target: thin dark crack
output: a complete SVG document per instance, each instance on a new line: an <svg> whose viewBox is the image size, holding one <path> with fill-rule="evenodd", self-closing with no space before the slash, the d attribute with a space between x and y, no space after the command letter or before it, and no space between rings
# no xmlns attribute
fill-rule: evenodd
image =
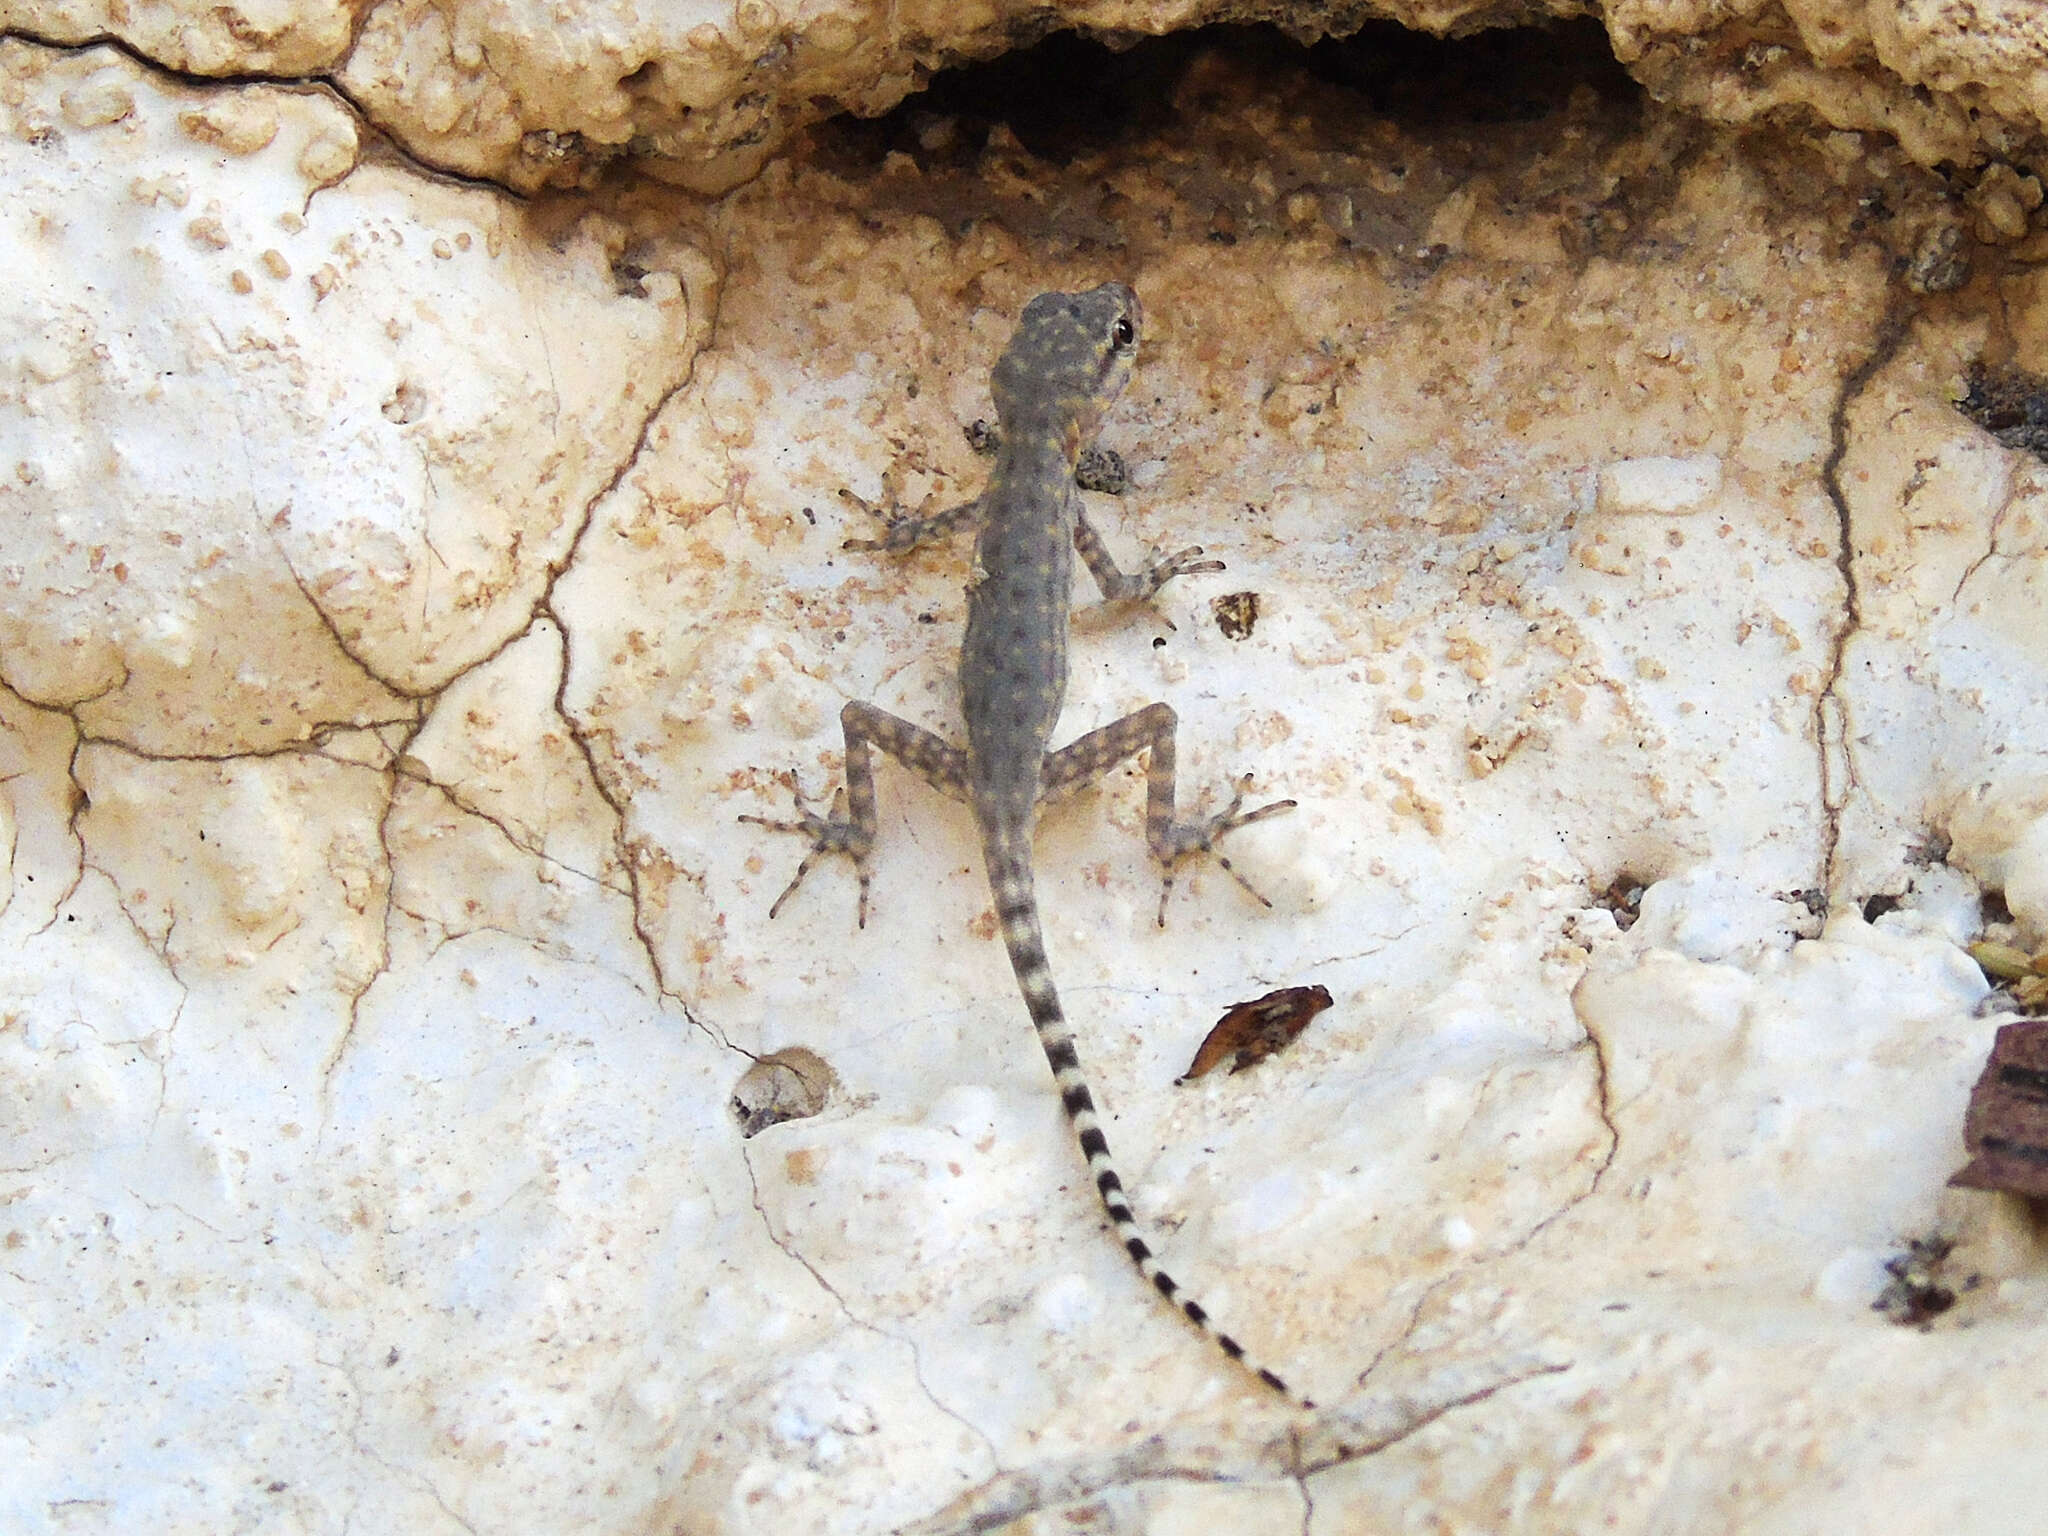
<svg viewBox="0 0 2048 1536"><path fill-rule="evenodd" d="M1593 1029L1582 1022L1584 1037L1573 1049L1590 1051L1595 1065L1595 1092L1597 1113L1606 1133L1607 1145L1584 1188L1569 1197L1514 1241L1471 1261L1489 1263L1524 1250L1545 1231L1595 1195L1619 1154L1619 1130L1613 1116L1610 1073L1604 1041ZM1363 1388L1387 1357L1403 1346L1413 1336L1431 1299L1456 1277L1449 1272L1431 1281L1422 1291L1401 1330L1373 1355L1355 1379L1358 1387Z"/></svg>
<svg viewBox="0 0 2048 1536"><path fill-rule="evenodd" d="M1514 1376L1503 1379L1421 1411L1400 1427L1382 1436L1372 1437L1354 1444L1341 1442L1330 1455L1306 1461L1298 1474L1304 1478L1378 1454L1399 1444L1453 1412L1485 1402L1500 1392L1545 1377L1565 1373L1573 1368L1572 1362L1549 1362Z"/></svg>
<svg viewBox="0 0 2048 1536"><path fill-rule="evenodd" d="M138 1040L136 1047L153 1065L157 1080L157 1092L148 1127L144 1135L144 1146L152 1145L168 1099L168 1057L175 1043L189 996L189 992L182 992L169 1022L162 1030L160 1047L154 1048Z"/></svg>
<svg viewBox="0 0 2048 1536"><path fill-rule="evenodd" d="M245 1233L239 1236L230 1236L217 1226L175 1201L154 1202L144 1197L131 1185L124 1189L130 1198L152 1214L160 1214L168 1209L202 1228L225 1245L232 1247L248 1242L253 1234Z"/></svg>
<svg viewBox="0 0 2048 1536"><path fill-rule="evenodd" d="M303 737L273 746L239 748L214 752L163 751L144 747L117 736L94 733L82 733L83 744L104 748L141 761L164 764L224 764L292 757L314 757L341 767L367 767L355 759L335 755L326 748L337 737L359 732L374 733L392 725L408 729L418 723L418 713L412 715L354 721L325 721L314 724Z"/></svg>
<svg viewBox="0 0 2048 1536"><path fill-rule="evenodd" d="M101 876L110 888L115 905L144 948L156 958L185 998L190 996L190 987L181 974L171 954L171 937L177 925L177 918L173 915L160 940L153 938L123 897L119 881L110 872L91 861L81 840L81 859L83 868Z"/></svg>
<svg viewBox="0 0 2048 1536"><path fill-rule="evenodd" d="M90 801L78 776L78 760L84 741L84 731L72 710L37 704L8 685L8 691L32 710L64 718L72 733L72 743L66 758L65 772L69 798L65 821L66 834L72 843L74 855L69 881L53 900L48 919L32 931L30 937L40 937L48 933L61 918L66 907L80 888L86 871L84 842L79 829L79 820ZM11 910L14 896L21 889L18 884L0 911Z"/></svg>
<svg viewBox="0 0 2048 1536"><path fill-rule="evenodd" d="M1447 1274L1439 1276L1427 1284L1411 1309L1407 1321L1397 1334L1378 1350L1356 1377L1356 1385L1362 1389L1387 1356L1405 1344L1413 1335L1419 1324L1423 1311L1433 1296L1451 1281L1452 1276Z"/></svg>
<svg viewBox="0 0 2048 1536"><path fill-rule="evenodd" d="M1378 957L1425 925L1418 920L1391 934L1378 936L1377 941L1367 948L1322 956L1311 962L1310 973L1318 975L1327 970L1357 961Z"/></svg>
<svg viewBox="0 0 2048 1536"><path fill-rule="evenodd" d="M1590 1050L1595 1064L1595 1086L1598 1115L1607 1134L1607 1147L1586 1186L1533 1226L1514 1247L1516 1251L1526 1247L1546 1229L1595 1195L1618 1154L1619 1134L1612 1116L1609 1071L1604 1044L1598 1034L1581 1020L1584 1038L1573 1050Z"/></svg>
<svg viewBox="0 0 2048 1536"><path fill-rule="evenodd" d="M351 1367L342 1361L327 1359L316 1353L312 1357L316 1365L339 1374L346 1383L353 1401L348 1432L351 1447L360 1455L425 1492L452 1522L476 1536L476 1527L450 1506L434 1482L417 1467L394 1461L367 1441L362 1434L368 1398Z"/></svg>
<svg viewBox="0 0 2048 1536"><path fill-rule="evenodd" d="M658 995L675 1003L697 1028L716 1039L695 1016L665 973L655 935L648 927L639 851L627 837L627 801L609 781L599 761L596 745L570 708L567 699L573 669L571 628L555 608L554 592L561 575L571 567L596 521L597 508L616 491L644 454L655 425L669 401L692 384L705 353L715 344L726 281L722 270L717 274L698 344L683 375L654 401L643 419L632 446L605 483L586 501L576 530L560 556L549 562L547 578L529 619L528 628L545 616L562 636L561 665L552 705L568 736L583 759L592 788L613 814L615 848L630 887L633 931L647 961Z"/></svg>
<svg viewBox="0 0 2048 1536"><path fill-rule="evenodd" d="M2020 477L2014 476L2007 488L2007 493L1991 520L1984 552L1971 561L1958 579L1950 599L1950 607L1959 607L1964 590L1982 567L1993 559L2004 558L1998 548L1998 540L2009 512L2022 493ZM2037 489L2030 477L2024 489L2029 492Z"/></svg>
<svg viewBox="0 0 2048 1536"><path fill-rule="evenodd" d="M555 584L573 562L595 520L597 509L639 462L663 408L694 382L699 360L716 338L725 282L723 261L713 283L708 307L688 369L647 410L632 445L603 485L586 500L577 526L562 555L548 562L546 580L525 624L462 672L483 666L528 634L543 616L555 623L563 637L563 663L554 701L556 711L584 760L590 781L615 818L614 841L628 881L635 935L648 961L659 995L681 1005L683 1000L663 970L655 937L647 928L640 862L626 836L625 802L602 773L595 746L567 706L565 697L571 673L570 631L554 607ZM77 41L61 41L18 28L0 29L0 37L56 52L79 53L105 47L156 77L198 90L260 86L330 95L356 118L371 149L380 147L424 176L497 194L524 204L529 198L504 183L442 166L398 142L346 87L327 74L281 75L244 72L206 74L175 68L152 58L122 37L105 32ZM453 678L431 687L410 686L382 675L349 638L281 548L286 571L335 646L362 674L397 697L419 704L435 700ZM356 19L349 46L335 63L338 69L358 39L365 12ZM351 1024L342 1041L344 1047L363 993L359 991L351 1001ZM377 975L389 960L388 933ZM390 807L388 802L379 835L386 836ZM552 360L543 335L544 358L552 376ZM685 1006L684 1012L699 1029L705 1028ZM414 720L409 735L416 735L423 720ZM339 1058L339 1046L329 1060L329 1071ZM387 877L391 867L387 840ZM390 916L387 879L387 928Z"/></svg>
<svg viewBox="0 0 2048 1536"><path fill-rule="evenodd" d="M27 1163L0 1165L0 1176L21 1177L42 1173L71 1161L100 1151L99 1147L75 1147L68 1150L57 1152Z"/></svg>
<svg viewBox="0 0 2048 1536"><path fill-rule="evenodd" d="M1307 1426L1294 1423L1235 1454L1219 1450L1211 1433L1185 1443L1169 1433L1154 1434L1123 1450L1043 1465L1039 1468L993 1476L926 1519L902 1528L898 1536L982 1536L1024 1519L1116 1489L1151 1483L1238 1486L1286 1480L1300 1488L1307 1520L1313 1515L1307 1480L1314 1475L1367 1458L1398 1445L1451 1414L1485 1402L1504 1390L1571 1369L1570 1363L1546 1362L1429 1404L1401 1403L1388 1408L1385 1428L1361 1430L1357 1439L1345 1439L1344 1420L1332 1419ZM1327 1449L1307 1450L1309 1441Z"/></svg>
<svg viewBox="0 0 2048 1536"><path fill-rule="evenodd" d="M857 1314L816 1265L778 1233L763 1204L749 1149L743 1143L739 1150L749 1183L750 1201L772 1245L805 1270L824 1293L830 1296L844 1317L851 1323L907 1350L914 1380L934 1409L954 1420L983 1443L991 1463L1001 1474L1002 1462L992 1439L984 1430L948 1405L934 1391L924 1375L920 1352L914 1341L898 1335Z"/></svg>
<svg viewBox="0 0 2048 1536"><path fill-rule="evenodd" d="M377 819L377 836L383 862L383 902L378 928L378 950L376 963L361 984L349 992L346 1024L321 1063L318 1132L324 1135L332 1105L333 1080L360 1023L362 1004L371 990L390 971L393 955L391 932L396 913L397 859L391 844L391 823L398 806L399 764L432 716L426 710L391 749L391 755L381 772L384 783L384 802Z"/></svg>
<svg viewBox="0 0 2048 1536"><path fill-rule="evenodd" d="M412 687L384 677L367 658L356 650L352 642L344 637L338 625L301 576L281 546L278 551L287 573L340 653L366 677L398 697L416 702L433 699L447 686L447 682L429 687ZM472 665L482 665L491 658L487 656ZM464 668L463 673L474 668Z"/></svg>
<svg viewBox="0 0 2048 1536"><path fill-rule="evenodd" d="M1821 468L1821 481L1835 512L1837 529L1836 563L1843 591L1841 621L1831 630L1827 670L1814 703L1814 735L1819 757L1820 800L1825 816L1820 874L1823 890L1835 890L1842 812L1855 779L1846 702L1839 691L1849 644L1861 628L1861 610L1852 509L1840 474L1849 446L1848 414L1878 372L1894 358L1910 330L1914 314L1894 303L1889 306L1875 334L1869 356L1846 375L1829 420L1830 447Z"/></svg>
<svg viewBox="0 0 2048 1536"><path fill-rule="evenodd" d="M316 1351L311 1355L315 1364L340 1375L347 1386L351 1404L347 1434L350 1445L360 1454L367 1454L362 1437L362 1430L366 1409L366 1397L351 1368L342 1362L325 1359ZM344 1536L351 1530L355 1511L362 1496L352 1479L349 1485L349 1504L341 1522ZM336 1278L331 1268L315 1249L314 1257L331 1279Z"/></svg>
<svg viewBox="0 0 2048 1536"><path fill-rule="evenodd" d="M386 156L428 179L490 193L522 204L530 201L529 196L507 183L442 164L403 142L381 123L333 73L283 74L243 71L208 74L173 66L154 58L117 33L101 32L75 42L52 38L24 28L0 28L0 41L14 41L55 53L76 54L103 48L118 54L157 78L203 92L260 87L331 97L356 120L370 154L358 153L357 162ZM360 38L361 30L377 7L359 7L347 45L334 62L334 71L344 69ZM337 183L330 181L314 187L316 192Z"/></svg>
<svg viewBox="0 0 2048 1536"><path fill-rule="evenodd" d="M433 777L416 759L402 758L394 764L399 777L436 792L455 810L490 825L509 845L539 862L618 895L630 895L629 891L617 885L606 875L581 869L550 854L527 834L472 802L454 786Z"/></svg>
<svg viewBox="0 0 2048 1536"><path fill-rule="evenodd" d="M96 744L85 733L74 716L69 716L76 734L67 763L67 777L72 789L72 801L67 818L67 830L76 845L78 861L73 879L53 907L49 921L36 931L38 936L48 932L63 915L80 890L89 871L107 882L114 904L142 946L156 958L181 992L181 1000L190 997L190 988L172 957L170 939L176 927L175 913L160 939L153 938L123 895L121 883L115 875L92 860L81 823L92 802L79 776L79 760L87 746Z"/></svg>
<svg viewBox="0 0 2048 1536"><path fill-rule="evenodd" d="M131 670L123 657L120 677L93 693L69 700L39 698L5 673L4 666L0 666L0 686L27 705L36 709L72 717L75 725L75 711L117 693L127 686L132 677Z"/></svg>

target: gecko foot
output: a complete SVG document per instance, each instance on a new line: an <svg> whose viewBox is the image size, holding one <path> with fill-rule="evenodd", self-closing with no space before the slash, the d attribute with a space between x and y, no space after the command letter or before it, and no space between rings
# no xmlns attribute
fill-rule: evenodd
<svg viewBox="0 0 2048 1536"><path fill-rule="evenodd" d="M1183 575L1217 572L1227 569L1221 561L1200 558L1204 552L1202 546L1192 546L1155 560L1138 571L1127 573L1116 572L1112 564L1107 573L1097 571L1098 583L1107 602L1147 600L1169 581Z"/></svg>
<svg viewBox="0 0 2048 1536"><path fill-rule="evenodd" d="M843 786L836 790L827 815L820 817L807 809L800 785L794 791L797 819L786 820L743 814L738 821L811 838L811 848L800 861L794 875L772 905L768 914L773 920L822 855L843 853L854 861L858 887L857 926L864 929L869 903L868 837L856 823L845 816L846 792Z"/></svg>
<svg viewBox="0 0 2048 1536"><path fill-rule="evenodd" d="M1149 582L1154 590L1166 581L1182 575L1225 571L1226 565L1219 560L1199 558L1204 554L1203 546L1190 546L1155 561L1141 572L1141 579Z"/></svg>
<svg viewBox="0 0 2048 1536"><path fill-rule="evenodd" d="M946 535L979 515L979 501L972 501L936 514L926 513L935 496L927 496L914 513L903 510L893 487L885 482L885 501L878 506L843 488L837 493L844 502L882 524L884 532L879 539L847 539L842 545L843 550L901 552Z"/></svg>
<svg viewBox="0 0 2048 1536"><path fill-rule="evenodd" d="M1164 929L1168 904L1180 862L1197 853L1207 853L1252 898L1269 909L1274 903L1249 882L1214 846L1216 840L1233 830L1293 808L1298 803L1291 799L1272 802L1247 812L1240 809L1253 777L1248 772L1236 781L1230 803L1219 813L1205 819L1171 825L1160 839L1153 843L1152 852L1163 867L1162 889L1157 924Z"/></svg>

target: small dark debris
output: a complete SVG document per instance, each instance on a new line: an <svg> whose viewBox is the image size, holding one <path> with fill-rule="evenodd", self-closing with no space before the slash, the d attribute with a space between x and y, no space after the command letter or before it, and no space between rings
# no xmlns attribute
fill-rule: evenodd
<svg viewBox="0 0 2048 1536"><path fill-rule="evenodd" d="M1951 1186L2011 1192L2037 1198L2048 1198L2048 1020L2024 1020L2000 1026L1984 1069L1971 1093L1964 1124L1964 1140L1971 1161L1948 1181Z"/></svg>
<svg viewBox="0 0 2048 1536"><path fill-rule="evenodd" d="M1232 1074L1253 1066L1292 1043L1316 1015L1332 1006L1331 994L1321 985L1277 989L1259 998L1231 1006L1205 1038L1186 1073L1176 1081L1185 1082L1206 1074L1230 1057Z"/></svg>
<svg viewBox="0 0 2048 1536"><path fill-rule="evenodd" d="M1951 850L1951 841L1945 832L1929 829L1911 841L1905 849L1904 856L1906 863L1917 868L1931 868L1945 864Z"/></svg>
<svg viewBox="0 0 2048 1536"><path fill-rule="evenodd" d="M1866 898L1861 904L1862 915L1866 923L1875 923L1879 917L1902 908L1904 904L1902 897L1898 895L1879 893Z"/></svg>
<svg viewBox="0 0 2048 1536"><path fill-rule="evenodd" d="M1606 909L1613 915L1617 928L1624 932L1631 928L1640 914L1640 903L1647 883L1629 873L1624 872L1616 875L1605 888L1594 892L1594 905Z"/></svg>
<svg viewBox="0 0 2048 1536"><path fill-rule="evenodd" d="M2016 368L1995 369L1978 363L1967 375L1967 393L1959 408L1963 414L2008 447L2023 450L2048 460L2048 378Z"/></svg>
<svg viewBox="0 0 2048 1536"><path fill-rule="evenodd" d="M1945 1283L1941 1271L1954 1246L1952 1239L1939 1235L1908 1241L1905 1252L1887 1261L1884 1268L1892 1278L1871 1306L1899 1326L1923 1326L1952 1307L1957 1299L1956 1289ZM1963 1288L1973 1288L1977 1280L1972 1275Z"/></svg>
<svg viewBox="0 0 2048 1536"><path fill-rule="evenodd" d="M1825 918L1830 910L1830 902L1825 890L1818 888L1806 888L1797 890L1778 892L1778 899L1803 906L1812 916Z"/></svg>
<svg viewBox="0 0 2048 1536"><path fill-rule="evenodd" d="M995 424L983 418L977 418L962 430L972 451L981 456L993 456L1000 448L1000 430Z"/></svg>
<svg viewBox="0 0 2048 1536"><path fill-rule="evenodd" d="M1224 595L1213 600L1212 605L1219 630L1225 638L1235 641L1245 639L1252 634L1259 616L1259 597L1255 591L1243 591Z"/></svg>

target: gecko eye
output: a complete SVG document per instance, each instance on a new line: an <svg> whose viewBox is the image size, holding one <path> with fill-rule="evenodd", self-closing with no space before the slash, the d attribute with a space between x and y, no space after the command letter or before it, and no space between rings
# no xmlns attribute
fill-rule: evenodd
<svg viewBox="0 0 2048 1536"><path fill-rule="evenodd" d="M1113 342L1118 350L1126 350L1134 345L1136 337L1135 328L1128 317L1119 317L1115 323L1112 333Z"/></svg>

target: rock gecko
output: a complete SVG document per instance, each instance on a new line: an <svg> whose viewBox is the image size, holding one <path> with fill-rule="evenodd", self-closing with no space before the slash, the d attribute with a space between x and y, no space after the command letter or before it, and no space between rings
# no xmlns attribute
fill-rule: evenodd
<svg viewBox="0 0 2048 1536"><path fill-rule="evenodd" d="M934 788L970 804L980 831L987 874L1007 954L1103 1206L1134 1265L1158 1292L1268 1387L1292 1396L1282 1378L1258 1366L1160 1266L1136 1222L1110 1153L1047 962L1035 894L1031 838L1037 810L1141 752L1148 752L1146 842L1164 871L1159 920L1162 926L1176 868L1189 855L1208 851L1254 898L1270 906L1212 847L1220 835L1295 805L1288 799L1241 812L1247 774L1221 814L1186 822L1176 817L1175 711L1159 702L1048 752L1065 693L1073 552L1077 547L1106 600L1144 599L1176 575L1224 569L1189 547L1129 575L1118 568L1085 515L1075 483L1076 464L1132 372L1141 314L1136 294L1111 282L1084 293L1042 293L1028 304L990 379L1003 434L996 463L982 496L934 517L890 519L883 539L847 542L848 549L904 550L968 524L980 525L959 671L968 744L964 748L862 701L842 709L846 783L822 818L799 805L795 822L748 816L741 820L809 837L812 845L769 913L773 918L822 854L843 853L854 861L858 884L858 922L865 926L875 825L872 751L880 749Z"/></svg>

